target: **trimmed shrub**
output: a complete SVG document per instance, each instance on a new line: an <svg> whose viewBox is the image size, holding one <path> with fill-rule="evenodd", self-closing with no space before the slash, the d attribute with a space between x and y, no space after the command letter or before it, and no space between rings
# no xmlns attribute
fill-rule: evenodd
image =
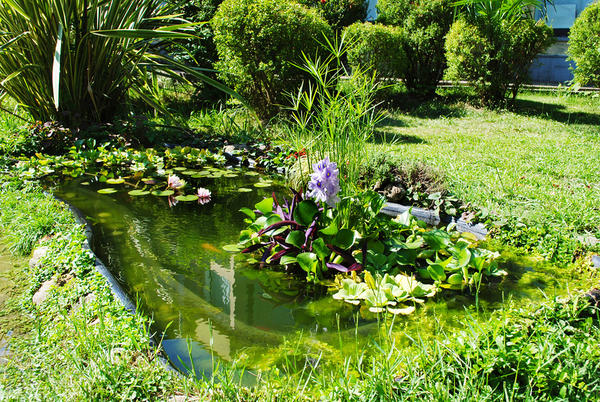
<svg viewBox="0 0 600 402"><path fill-rule="evenodd" d="M574 81L581 85L591 85L596 87L600 87L600 2L595 2L583 10L571 28L569 37L568 60L574 61L576 65L574 72Z"/></svg>
<svg viewBox="0 0 600 402"><path fill-rule="evenodd" d="M453 80L468 80L474 85L477 93L484 104L495 106L503 104L510 89L513 102L520 87L528 78L528 70L536 55L550 45L553 37L552 29L541 22L536 22L528 17L512 23L505 21L498 24L488 19L478 19L473 23L461 19L454 23L446 39L446 47L448 63L447 78Z"/></svg>
<svg viewBox="0 0 600 402"><path fill-rule="evenodd" d="M356 22L365 20L367 11L367 2L363 0L298 0L299 3L310 7L316 8L330 25L337 31L338 31Z"/></svg>
<svg viewBox="0 0 600 402"><path fill-rule="evenodd" d="M403 49L403 32L401 28L369 23L356 23L345 29L348 41L351 45L347 53L349 65L353 68L373 68L376 72L378 78L397 78L403 75L406 68L406 56Z"/></svg>
<svg viewBox="0 0 600 402"><path fill-rule="evenodd" d="M446 65L444 46L444 39L453 21L453 8L451 0L418 0L414 1L402 0L379 0L378 5L378 22L388 25L400 26L404 32L403 48L407 61L406 69L402 77L408 90L412 92L417 92L427 97L434 94L438 83L443 75Z"/></svg>
<svg viewBox="0 0 600 402"><path fill-rule="evenodd" d="M226 0L220 6L212 21L219 60L215 65L224 81L247 99L260 118L271 118L278 110L277 105L284 102L287 93L295 91L306 76L296 65L302 65L302 53L313 56L322 49L318 42L324 40L323 35L331 36L331 28L316 10L312 10L290 0Z"/></svg>

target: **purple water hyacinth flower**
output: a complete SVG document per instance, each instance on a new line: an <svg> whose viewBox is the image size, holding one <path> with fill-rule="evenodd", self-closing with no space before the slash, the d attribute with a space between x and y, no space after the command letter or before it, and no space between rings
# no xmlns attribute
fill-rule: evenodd
<svg viewBox="0 0 600 402"><path fill-rule="evenodd" d="M333 207L340 201L338 194L340 190L339 181L339 170L335 162L330 162L329 158L325 157L324 159L313 165L314 173L310 174L311 179L308 185L309 192L308 196L318 201L326 202L329 206Z"/></svg>

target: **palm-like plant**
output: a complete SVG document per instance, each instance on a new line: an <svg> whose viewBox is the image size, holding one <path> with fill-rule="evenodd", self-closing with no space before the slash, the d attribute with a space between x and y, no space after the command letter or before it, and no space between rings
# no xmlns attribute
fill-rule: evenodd
<svg viewBox="0 0 600 402"><path fill-rule="evenodd" d="M548 4L552 4L552 0L457 0L454 4L459 7L459 11L473 18L483 18L498 24L503 22L512 25L524 18L533 18L536 10L538 10L545 14Z"/></svg>
<svg viewBox="0 0 600 402"><path fill-rule="evenodd" d="M109 119L120 108L130 92L134 92L154 107L161 108L153 98L148 82L149 72L180 78L182 71L221 88L225 87L211 80L196 69L192 69L165 56L161 51L164 41L176 38L191 37L186 31L192 25L168 15L169 9L165 2L158 0L3 0L0 4L0 88L3 96L10 96L38 120L58 120L69 125Z"/></svg>

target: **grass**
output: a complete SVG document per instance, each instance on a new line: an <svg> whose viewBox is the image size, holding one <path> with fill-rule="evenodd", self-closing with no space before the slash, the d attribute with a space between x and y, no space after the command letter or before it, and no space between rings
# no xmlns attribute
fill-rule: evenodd
<svg viewBox="0 0 600 402"><path fill-rule="evenodd" d="M12 359L0 368L0 399L15 400L23 399L110 400L134 399L167 400L177 397L200 400L339 400L359 401L382 400L600 400L600 328L598 314L576 293L567 300L552 300L519 311L508 305L484 324L475 317L464 320L462 332L439 332L435 340L421 340L417 334L404 334L384 324L364 349L357 350L340 364L329 362L314 350L306 357L303 350L292 350L270 371L262 373L254 388L240 386L234 367L226 363L213 379L197 380L175 376L160 364L145 332L150 320L141 314L131 315L113 298L103 278L94 270L93 259L83 247L83 228L76 224L69 211L35 184L24 185L11 175L0 177L0 233L15 254L27 255L36 246L47 245L50 252L39 267L29 268L24 262L13 270L14 286L10 300L0 303L2 331L19 324L27 333L11 339ZM396 136L396 142L376 145L380 151L397 154L404 159L425 161L443 171L453 192L464 200L489 209L505 219L520 218L534 227L549 225L552 230L575 234L599 235L598 203L599 187L600 111L598 98L534 93L521 95L514 111L489 111L473 108L461 102L433 102L389 113L381 130ZM44 303L36 307L30 300L41 284L49 279L57 283ZM199 116L197 124L217 119L213 116ZM19 315L19 323L7 320L8 314ZM407 335L413 340L407 344L398 340ZM4 123L8 115L0 115L0 128ZM353 345L341 345L352 350Z"/></svg>
<svg viewBox="0 0 600 402"><path fill-rule="evenodd" d="M395 143L379 145L380 152L391 153L407 160L423 161L443 171L453 193L465 201L486 209L504 219L518 218L528 225L551 228L555 232L576 236L600 238L600 163L600 98L596 96L569 96L559 93L526 93L519 96L515 109L498 111L474 108L464 103L432 101L407 110L389 111L379 130L389 137L395 136Z"/></svg>
<svg viewBox="0 0 600 402"><path fill-rule="evenodd" d="M248 389L239 383L234 366L223 364L214 379L197 380L176 376L159 364L146 332L150 320L140 314L131 315L114 299L104 280L93 268L93 258L82 246L84 241L83 228L76 224L68 209L38 188L4 180L0 196L3 203L0 213L3 236L24 231L34 206L44 202L55 205L46 212L56 225L35 227L36 245L46 245L50 250L41 265L31 268L24 264L15 270L15 281L20 289L19 296L14 296L12 306L28 319L29 332L11 340L12 359L0 368L0 399L17 400L26 395L30 399L91 400L168 400L176 396L197 400L337 400L360 401L384 400L481 400L554 399L597 399L600 392L600 331L597 314L578 296L566 301L549 300L543 305L515 311L509 305L483 325L474 316L463 321L464 331L449 333L439 332L435 340L424 341L415 334L406 334L393 330L393 324L382 322L379 333L369 340L366 348L355 349L355 345L342 344L342 348L354 350L341 364L319 357L319 351L294 350L293 342L283 346L288 355L269 371L261 374L255 386ZM57 283L41 305L32 305L31 298L41 283L51 279ZM398 340L407 335L413 340L407 344Z"/></svg>

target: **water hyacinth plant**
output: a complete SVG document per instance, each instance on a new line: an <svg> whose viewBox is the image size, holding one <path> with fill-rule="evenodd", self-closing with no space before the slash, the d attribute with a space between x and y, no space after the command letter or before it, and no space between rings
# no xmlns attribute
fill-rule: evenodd
<svg viewBox="0 0 600 402"><path fill-rule="evenodd" d="M308 185L309 192L308 196L319 202L326 202L330 207L334 207L340 200L338 194L340 190L339 179L339 171L336 163L330 162L328 156L324 159L313 166L315 171L310 175L311 179Z"/></svg>
<svg viewBox="0 0 600 402"><path fill-rule="evenodd" d="M394 314L407 314L413 310L409 304L421 303L426 298L432 297L441 289L477 289L483 277L501 276L505 273L497 267L498 254L478 247L477 239L471 234L457 232L453 224L441 229L428 227L411 216L408 211L394 219L378 215L385 201L382 196L372 191L368 191L339 198L339 173L336 165L326 158L315 164L307 194L292 190L293 198L280 203L274 195L256 204L254 209L242 208L248 227L241 231L238 246L242 253L251 255L249 262L284 270L293 275L304 276L308 282L327 284L339 290L334 298L354 304L363 304L373 312L387 311Z"/></svg>

